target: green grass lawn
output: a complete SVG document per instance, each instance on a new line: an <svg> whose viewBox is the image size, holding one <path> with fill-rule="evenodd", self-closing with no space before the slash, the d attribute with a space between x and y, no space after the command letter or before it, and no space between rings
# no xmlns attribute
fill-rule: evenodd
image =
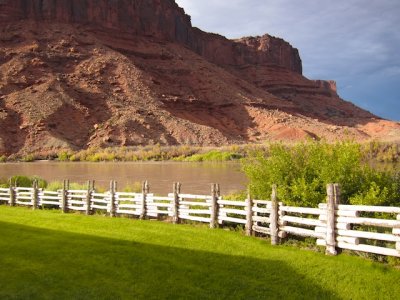
<svg viewBox="0 0 400 300"><path fill-rule="evenodd" d="M265 240L247 237L239 233L185 225L174 225L161 222L114 219L102 216L87 216L75 214L62 214L58 211L32 211L25 208L13 208L0 205L0 299L292 299L400 299L400 271L358 258L345 255L334 257L286 246L271 247Z"/></svg>

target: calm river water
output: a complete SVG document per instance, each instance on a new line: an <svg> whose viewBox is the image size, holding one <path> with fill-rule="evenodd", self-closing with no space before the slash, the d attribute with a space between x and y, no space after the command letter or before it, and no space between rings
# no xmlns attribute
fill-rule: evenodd
<svg viewBox="0 0 400 300"><path fill-rule="evenodd" d="M240 169L240 163L198 163L176 162L147 162L143 163L139 162L94 163L42 162L35 162L33 163L8 163L0 164L0 178L8 178L14 175L24 175L31 176L35 175L50 181L69 179L71 181L83 183L88 180L96 180L96 186L109 187L109 180L116 180L121 188L134 182L148 180L150 184L150 191L163 195L172 192L172 186L173 182L182 182L182 192L187 193L191 193L210 194L210 183L219 183L221 186L221 192L225 194L244 189L247 181L245 176Z"/></svg>

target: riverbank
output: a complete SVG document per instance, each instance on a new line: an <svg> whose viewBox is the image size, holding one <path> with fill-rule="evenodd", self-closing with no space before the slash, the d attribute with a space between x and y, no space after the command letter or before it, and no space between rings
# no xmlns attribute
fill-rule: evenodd
<svg viewBox="0 0 400 300"><path fill-rule="evenodd" d="M184 145L185 146L163 146L159 145L105 148L93 148L77 151L61 151L57 152L14 154L8 156L4 155L0 156L0 162L29 162L43 160L69 162L134 162L159 161L202 162L206 161L215 162L240 160L256 150L261 150L267 152L271 144L266 143L264 144L255 144L235 145L216 147L204 147ZM400 143L388 143L373 141L360 144L363 153L366 160L389 163L396 163L400 161ZM286 144L289 147L293 144Z"/></svg>

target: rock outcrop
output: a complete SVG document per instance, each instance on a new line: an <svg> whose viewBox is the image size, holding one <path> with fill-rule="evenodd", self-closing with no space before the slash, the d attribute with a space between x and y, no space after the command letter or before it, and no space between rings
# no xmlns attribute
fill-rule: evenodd
<svg viewBox="0 0 400 300"><path fill-rule="evenodd" d="M206 33L191 26L190 17L172 0L0 0L0 155L35 153L51 154L60 150L157 144L167 145L188 144L209 146L236 143L263 142L267 140L336 139L362 139L381 138L394 139L400 137L400 124L383 120L339 98L334 81L313 81L302 76L302 66L298 51L285 41L268 35L229 40L219 35Z"/></svg>
<svg viewBox="0 0 400 300"><path fill-rule="evenodd" d="M267 35L257 38L249 38L233 41L219 35L206 33L196 28L192 28L190 17L172 0L119 0L115 1L103 0L72 0L68 1L62 0L0 0L0 21L7 22L23 19L29 19L37 21L75 23L114 30L128 34L147 36L184 44L213 63L234 65L251 64L261 64L265 63L278 65L299 73L302 71L300 56L297 50L281 39Z"/></svg>

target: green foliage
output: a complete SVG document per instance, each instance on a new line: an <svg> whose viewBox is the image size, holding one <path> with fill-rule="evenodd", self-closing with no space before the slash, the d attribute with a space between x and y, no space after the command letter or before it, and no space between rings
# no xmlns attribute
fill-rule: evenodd
<svg viewBox="0 0 400 300"><path fill-rule="evenodd" d="M341 184L342 203L382 205L392 205L398 203L400 196L400 180L392 171L377 171L364 162L363 152L360 145L352 142L341 142L330 144L323 142L311 142L297 144L291 147L280 144L274 144L270 145L268 152L254 151L248 158L243 161L243 168L250 181L250 189L255 196L268 199L271 193L271 185L278 184L278 194L281 200L290 205L307 206L316 206L325 200L326 194L326 184L331 183L337 183Z"/></svg>
<svg viewBox="0 0 400 300"><path fill-rule="evenodd" d="M236 160L242 158L246 149L238 146L231 146L218 149L212 149L205 152L204 148L185 145L179 146L162 146L158 144L157 145L132 147L121 147L105 148L103 149L95 147L79 151L75 153L64 151L58 153L57 158L60 161L87 161L91 162L114 161L163 161L167 160L184 161L191 161L195 162L200 161L223 161Z"/></svg>
<svg viewBox="0 0 400 300"><path fill-rule="evenodd" d="M46 190L53 191L57 191L63 189L63 182L61 181L52 181L47 185ZM70 182L69 187L70 190L87 190L87 183Z"/></svg>
<svg viewBox="0 0 400 300"><path fill-rule="evenodd" d="M71 182L69 186L69 189L72 190L87 190L88 186L87 187L87 183L81 183L75 182Z"/></svg>
<svg viewBox="0 0 400 300"><path fill-rule="evenodd" d="M13 176L9 179L9 183L11 181L12 184L17 186L20 187L32 187L33 185L34 180L37 180L38 182L38 187L41 188L46 188L47 186L47 182L43 179L39 177L35 176L27 176L15 175L17 176Z"/></svg>
<svg viewBox="0 0 400 300"><path fill-rule="evenodd" d="M8 188L9 186L9 180L8 180L5 178L0 178L0 188Z"/></svg>
<svg viewBox="0 0 400 300"><path fill-rule="evenodd" d="M36 158L34 154L28 154L24 156L20 159L24 162L32 162L36 160Z"/></svg>
<svg viewBox="0 0 400 300"><path fill-rule="evenodd" d="M213 150L208 152L200 154L196 154L186 158L185 161L194 162L210 161L211 162L220 162L224 161L237 160L242 158L242 155L238 153L233 152L221 151L217 150Z"/></svg>
<svg viewBox="0 0 400 300"><path fill-rule="evenodd" d="M63 182L59 181L53 181L49 182L46 188L46 190L51 191L57 191L62 189L63 187Z"/></svg>
<svg viewBox="0 0 400 300"><path fill-rule="evenodd" d="M392 143L385 143L377 141L373 141L362 145L362 150L364 154L368 159L380 162L393 163L399 162L400 158L400 144Z"/></svg>
<svg viewBox="0 0 400 300"><path fill-rule="evenodd" d="M0 158L0 163L6 162L7 160L7 156L3 155L1 155Z"/></svg>
<svg viewBox="0 0 400 300"><path fill-rule="evenodd" d="M63 151L57 154L57 160L62 161L69 161L71 158L72 154L68 151Z"/></svg>
<svg viewBox="0 0 400 300"><path fill-rule="evenodd" d="M126 185L122 190L123 192L130 193L141 193L142 191L142 183L140 182L135 182L131 185Z"/></svg>
<svg viewBox="0 0 400 300"><path fill-rule="evenodd" d="M186 157L198 152L198 148L186 146L167 146L153 145L155 146L133 147L120 147L100 149L98 148L91 148L84 150L78 152L69 156L69 161L89 161L93 162L106 161L158 161L169 160L181 157Z"/></svg>

